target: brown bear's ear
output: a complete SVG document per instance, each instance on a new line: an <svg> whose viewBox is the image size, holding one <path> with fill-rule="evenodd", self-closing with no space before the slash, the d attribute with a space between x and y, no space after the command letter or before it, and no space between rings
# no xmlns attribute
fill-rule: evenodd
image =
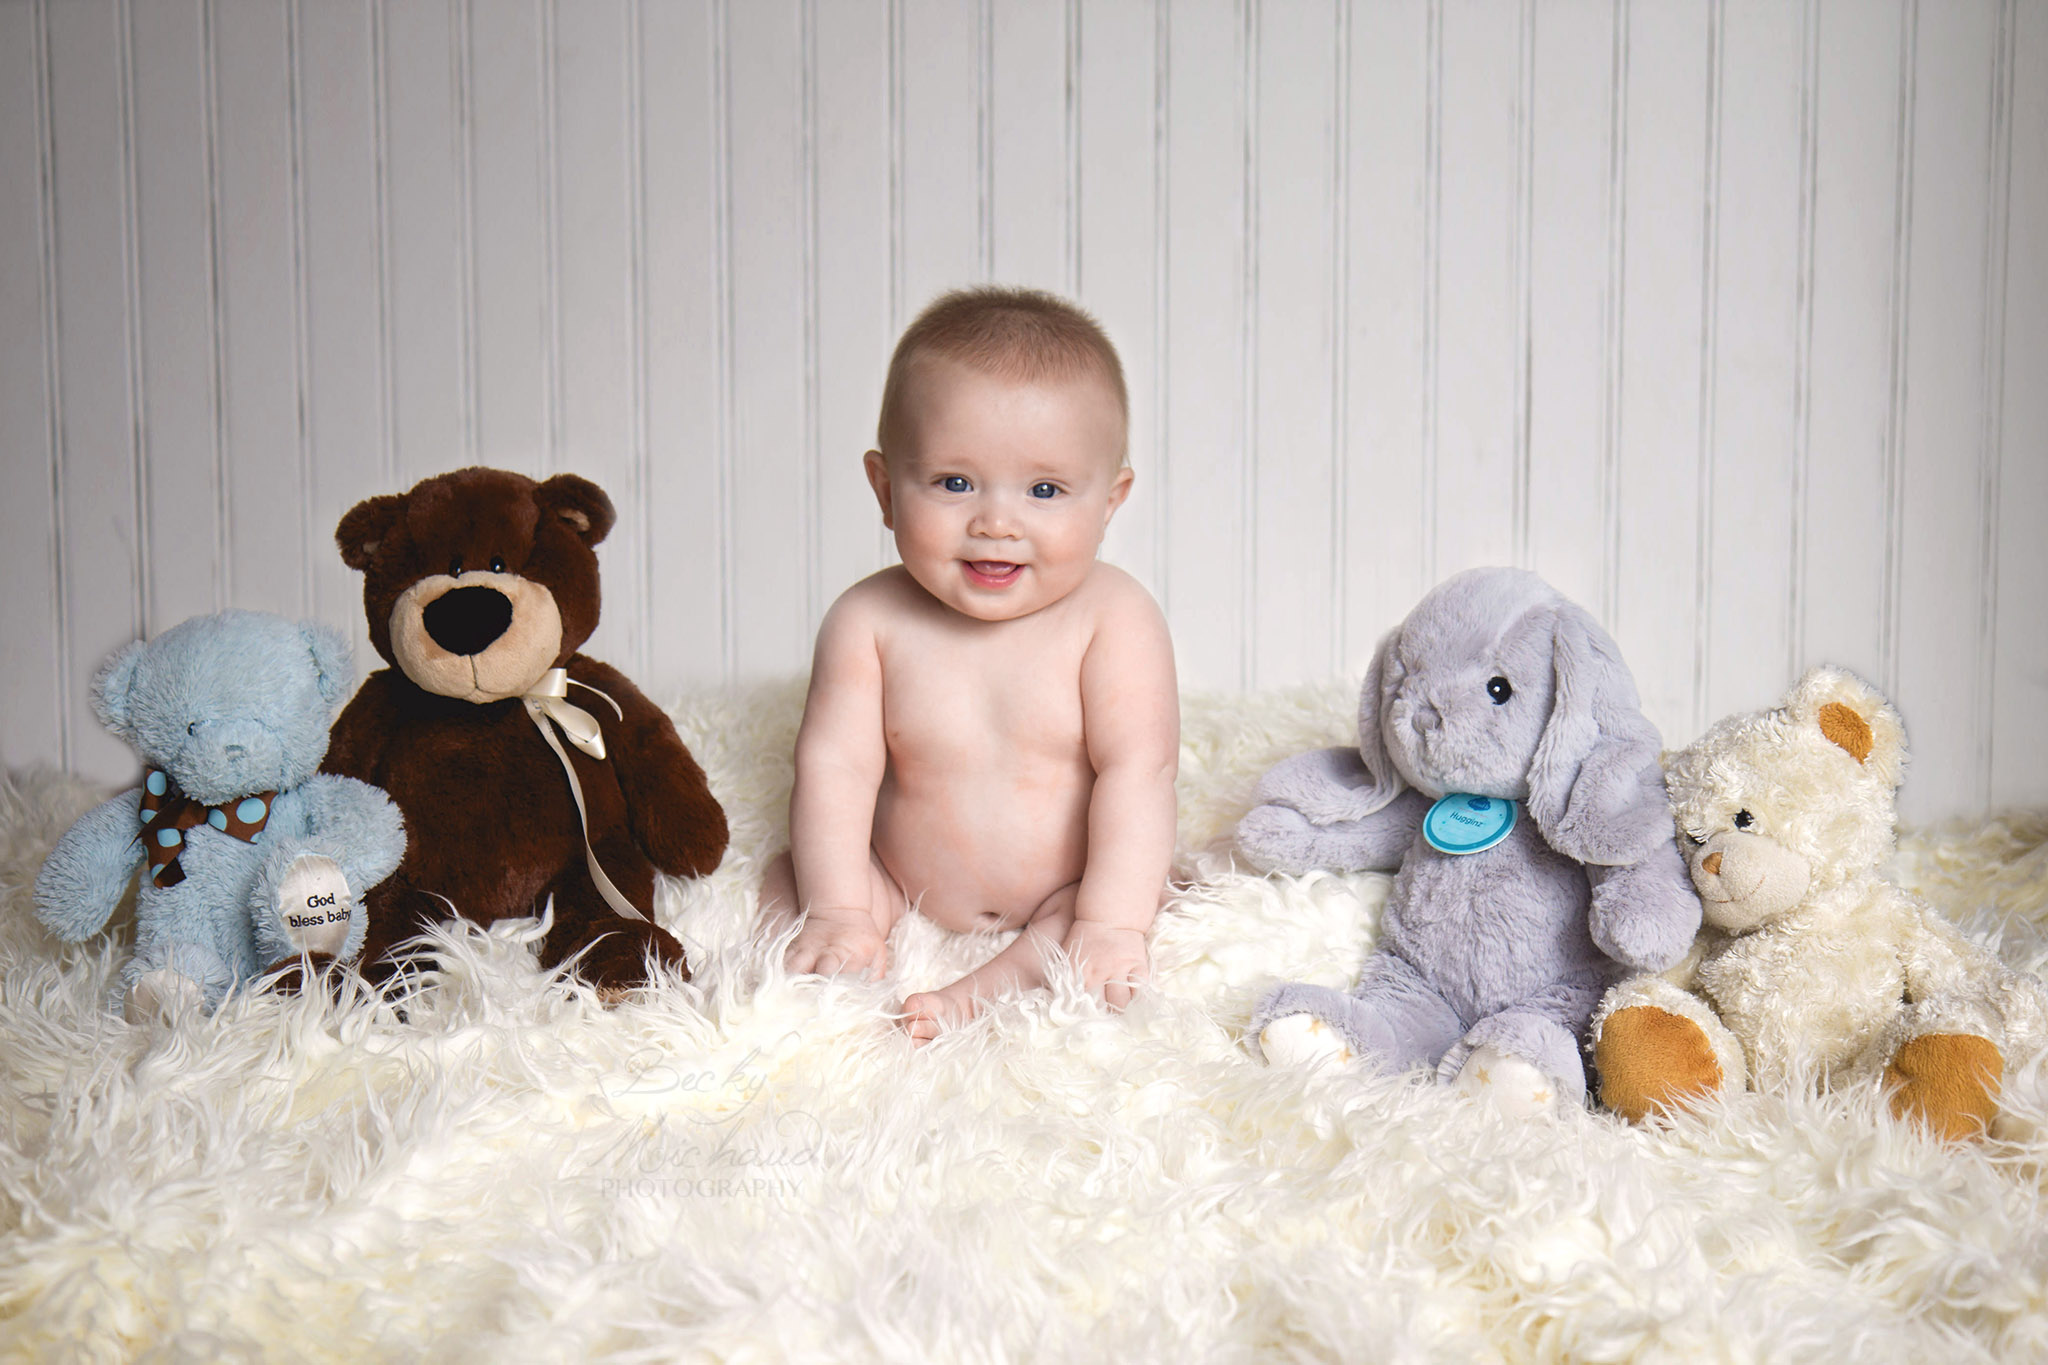
<svg viewBox="0 0 2048 1365"><path fill-rule="evenodd" d="M390 530L404 514L407 495L380 495L361 502L344 515L336 529L336 539L344 563L353 570L365 570Z"/></svg>
<svg viewBox="0 0 2048 1365"><path fill-rule="evenodd" d="M588 546L594 546L603 540L616 521L613 505L604 491L591 481L572 474L559 474L537 486L534 495L536 504L546 513L559 519Z"/></svg>

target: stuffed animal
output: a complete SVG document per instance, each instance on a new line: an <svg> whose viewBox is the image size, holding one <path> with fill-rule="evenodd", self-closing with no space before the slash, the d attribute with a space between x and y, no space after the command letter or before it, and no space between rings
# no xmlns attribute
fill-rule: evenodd
<svg viewBox="0 0 2048 1365"><path fill-rule="evenodd" d="M391 666L372 674L338 721L326 768L382 785L405 813L412 840L397 874L370 895L364 968L374 979L390 974L394 947L452 913L481 924L553 911L540 958L550 968L575 957L575 971L608 998L647 980L647 959L686 972L682 945L652 920L655 872L696 876L717 867L728 841L724 813L667 717L618 671L576 652L599 622L600 580L596 548L614 523L614 505L596 484L567 473L538 482L512 472L470 468L427 479L405 494L371 497L344 515L336 534L344 562L363 573L369 639Z"/></svg>
<svg viewBox="0 0 2048 1365"><path fill-rule="evenodd" d="M1896 1115L1919 1115L1935 1132L1952 1139L1981 1134L1994 1113L2006 1064L2048 1042L2048 1019L2039 982L2010 971L1881 874L1894 848L1894 802L1906 757L1900 717L1878 692L1843 669L1813 669L1772 709L1725 719L1670 760L1666 782L1706 920L1690 953L1669 973L1624 981L1607 994L1593 1023L1593 1051L1603 1103L1633 1119L1717 1092L1884 1084Z"/></svg>
<svg viewBox="0 0 2048 1365"><path fill-rule="evenodd" d="M87 813L58 840L35 879L35 909L40 920L63 940L80 941L103 928L140 867L135 948L109 1003L135 1021L190 1001L212 1006L235 984L306 953L347 960L365 939L361 895L397 867L406 844L399 812L382 791L345 777L315 775L328 746L330 721L352 680L347 643L329 628L233 609L185 621L146 643L134 642L110 656L93 681L94 708L109 730L135 747L145 762L144 782Z"/></svg>
<svg viewBox="0 0 2048 1365"><path fill-rule="evenodd" d="M1624 971L1656 970L1678 960L1692 940L1701 912L1676 848L1658 763L1659 735L1640 712L1633 681L1613 642L1589 615L1530 572L1495 567L1464 572L1439 585L1379 644L1362 687L1358 746L1303 754L1268 771L1235 838L1256 866L1277 871L1399 869L1372 952L1351 994L1300 983L1275 988L1256 1009L1249 1030L1269 1062L1364 1058L1386 1071L1433 1065L1440 1080L1487 1094L1508 1113L1532 1113L1585 1098L1581 1036L1604 990Z"/></svg>

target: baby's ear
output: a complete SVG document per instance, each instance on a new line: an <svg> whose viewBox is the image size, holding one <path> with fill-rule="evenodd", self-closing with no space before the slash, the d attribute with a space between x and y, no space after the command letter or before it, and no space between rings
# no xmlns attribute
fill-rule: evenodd
<svg viewBox="0 0 2048 1365"><path fill-rule="evenodd" d="M550 515L561 521L587 546L594 547L603 540L615 523L615 510L608 496L593 482L572 474L559 474L538 485L534 493L535 501L545 515Z"/></svg>
<svg viewBox="0 0 2048 1365"><path fill-rule="evenodd" d="M893 500L886 459L878 450L870 450L865 453L863 462L866 475L880 507L885 529L893 530Z"/></svg>
<svg viewBox="0 0 2048 1365"><path fill-rule="evenodd" d="M131 725L130 699L138 668L145 649L144 642L136 641L120 648L100 666L90 687L94 712L109 731L124 741L133 742L135 735Z"/></svg>

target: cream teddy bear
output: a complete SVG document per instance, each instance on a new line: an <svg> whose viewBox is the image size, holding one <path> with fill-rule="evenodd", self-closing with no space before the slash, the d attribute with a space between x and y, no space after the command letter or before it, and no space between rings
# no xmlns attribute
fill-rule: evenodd
<svg viewBox="0 0 2048 1365"><path fill-rule="evenodd" d="M1723 1090L1885 1085L1894 1114L1916 1116L1951 1140L1980 1135L1995 1113L2005 1068L2048 1042L2048 1001L2038 980L2009 970L1880 873L1894 846L1894 802L1906 753L1900 716L1875 690L1844 670L1822 667L1809 672L1775 709L1727 718L1667 762L1667 787L1705 922L1689 956L1668 972L1621 981L1607 993L1594 1019L1590 1042L1603 1104L1631 1118Z"/></svg>

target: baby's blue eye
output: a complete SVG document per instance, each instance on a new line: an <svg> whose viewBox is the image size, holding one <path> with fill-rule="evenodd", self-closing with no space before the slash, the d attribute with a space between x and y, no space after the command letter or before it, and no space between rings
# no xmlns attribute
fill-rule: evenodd
<svg viewBox="0 0 2048 1365"><path fill-rule="evenodd" d="M971 484L964 476L950 475L944 477L941 481L941 486L945 491L953 493L963 493L971 490Z"/></svg>
<svg viewBox="0 0 2048 1365"><path fill-rule="evenodd" d="M1033 485L1029 491L1032 497L1040 499L1049 499L1055 497L1060 491L1056 485L1050 482L1040 482Z"/></svg>

